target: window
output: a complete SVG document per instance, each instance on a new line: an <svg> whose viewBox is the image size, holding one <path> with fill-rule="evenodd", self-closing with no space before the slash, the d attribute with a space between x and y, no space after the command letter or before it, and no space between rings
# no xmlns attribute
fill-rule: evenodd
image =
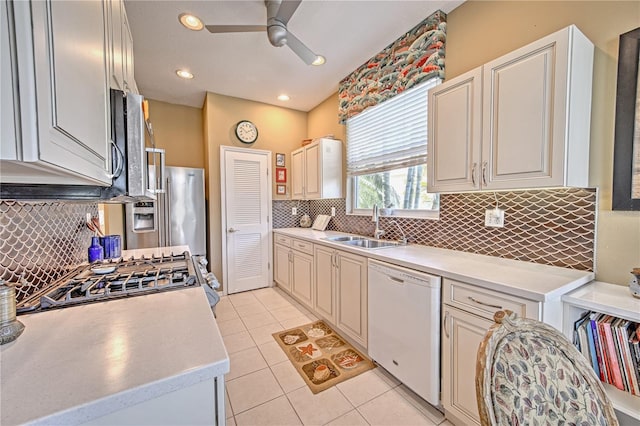
<svg viewBox="0 0 640 426"><path fill-rule="evenodd" d="M405 216L438 217L439 195L427 193L427 91L439 83L440 79L432 79L402 93L389 100L347 120L347 173L349 180L349 201L350 212L356 214L368 214L375 203L380 208L393 208L396 215Z"/></svg>

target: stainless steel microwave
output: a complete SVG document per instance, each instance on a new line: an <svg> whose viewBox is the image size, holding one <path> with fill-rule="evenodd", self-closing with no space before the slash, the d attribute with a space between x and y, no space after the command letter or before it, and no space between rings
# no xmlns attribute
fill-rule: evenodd
<svg viewBox="0 0 640 426"><path fill-rule="evenodd" d="M93 200L109 202L127 202L155 200L157 193L164 192L165 158L165 151L154 146L146 148L146 134L153 143L153 133L144 116L143 107L143 96L111 89L110 94L111 136L112 185L107 187L87 185L0 184L0 198L5 199L39 200L44 199Z"/></svg>

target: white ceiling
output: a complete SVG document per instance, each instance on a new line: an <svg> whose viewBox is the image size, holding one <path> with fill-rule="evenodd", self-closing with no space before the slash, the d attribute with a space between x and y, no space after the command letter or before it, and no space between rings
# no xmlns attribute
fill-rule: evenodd
<svg viewBox="0 0 640 426"><path fill-rule="evenodd" d="M340 80L437 9L448 13L464 1L433 0L387 1L365 0L348 1L336 0L303 0L287 28L313 51L326 57L327 63L321 66L308 66L287 47L278 48L271 46L265 32L220 34L211 34L205 29L196 32L184 28L178 21L178 14L188 12L200 17L205 24L266 24L266 9L263 0L208 1L124 0L134 42L135 76L139 90L147 98L196 107L202 107L206 91L277 105L308 112L336 91ZM190 70L195 76L191 81L177 78L175 71L182 68ZM292 98L287 102L277 101L277 95L287 93Z"/></svg>

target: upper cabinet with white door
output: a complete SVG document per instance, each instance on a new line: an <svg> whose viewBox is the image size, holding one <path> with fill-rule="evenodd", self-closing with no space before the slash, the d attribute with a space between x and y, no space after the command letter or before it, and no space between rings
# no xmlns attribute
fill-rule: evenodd
<svg viewBox="0 0 640 426"><path fill-rule="evenodd" d="M129 92L138 93L134 77L133 42L124 4L123 0L105 0L107 7L108 56L110 79L110 87L112 88Z"/></svg>
<svg viewBox="0 0 640 426"><path fill-rule="evenodd" d="M110 185L112 167L110 133L109 87L137 93L133 72L133 45L122 0L74 2L50 1L2 1L2 51L8 54L2 56L2 118L3 136L0 142L0 179L1 183L47 184Z"/></svg>
<svg viewBox="0 0 640 426"><path fill-rule="evenodd" d="M310 144L292 152L291 172L292 180L292 185L291 189L292 199L309 199L342 198L342 144L340 140L322 138L315 140Z"/></svg>
<svg viewBox="0 0 640 426"><path fill-rule="evenodd" d="M576 27L572 25L429 90L429 167L428 192L442 192L569 186L588 187L589 145L593 62L594 46Z"/></svg>
<svg viewBox="0 0 640 426"><path fill-rule="evenodd" d="M15 137L8 139L3 138L0 145L0 180L4 183L49 183L111 185L110 162L108 90L105 44L105 4L99 1L78 2L28 1L2 2L9 11L10 33L16 61L13 65L14 91L19 96L19 103L14 103Z"/></svg>

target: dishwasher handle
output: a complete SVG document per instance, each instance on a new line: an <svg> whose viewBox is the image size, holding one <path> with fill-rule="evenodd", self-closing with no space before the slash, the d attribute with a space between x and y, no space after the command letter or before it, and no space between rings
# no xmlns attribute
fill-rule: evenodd
<svg viewBox="0 0 640 426"><path fill-rule="evenodd" d="M388 279L396 282L400 284L404 284L405 281L399 278L395 277L396 276L387 275Z"/></svg>

